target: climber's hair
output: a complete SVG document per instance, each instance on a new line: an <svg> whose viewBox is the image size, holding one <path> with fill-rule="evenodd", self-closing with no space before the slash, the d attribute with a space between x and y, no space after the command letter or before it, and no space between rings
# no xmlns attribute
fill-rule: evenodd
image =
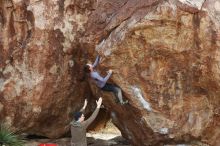
<svg viewBox="0 0 220 146"><path fill-rule="evenodd" d="M91 71L90 72L90 67L87 63L86 66L85 64L83 69L85 73L90 73Z"/></svg>
<svg viewBox="0 0 220 146"><path fill-rule="evenodd" d="M91 71L90 72L90 67L87 63L85 66L84 64L83 70L83 74L81 79L80 80L81 82L86 80L88 76L88 75Z"/></svg>

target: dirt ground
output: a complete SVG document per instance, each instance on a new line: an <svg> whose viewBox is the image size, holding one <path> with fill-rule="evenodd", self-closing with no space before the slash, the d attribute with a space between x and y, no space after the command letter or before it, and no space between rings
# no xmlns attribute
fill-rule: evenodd
<svg viewBox="0 0 220 146"><path fill-rule="evenodd" d="M106 125L106 127L105 128L95 132L93 130L93 132L91 131L87 133L87 145L90 146L131 146L128 141L121 136L121 132L113 125L111 121L109 121ZM35 139L37 138L27 140L25 146L37 146L42 143L54 143L59 145L57 146L70 146L70 137L66 137L68 138L54 139Z"/></svg>
<svg viewBox="0 0 220 146"><path fill-rule="evenodd" d="M87 142L88 146L131 146L125 139L120 136L117 136L111 139L108 139L108 134L100 134L96 133L95 135L97 136L93 137L87 137ZM42 143L54 143L59 145L57 146L70 146L70 138L64 138L60 139L36 139L30 140L26 142L25 146L37 146ZM99 136L102 137L106 137L104 138L98 138ZM112 136L111 134L110 137Z"/></svg>

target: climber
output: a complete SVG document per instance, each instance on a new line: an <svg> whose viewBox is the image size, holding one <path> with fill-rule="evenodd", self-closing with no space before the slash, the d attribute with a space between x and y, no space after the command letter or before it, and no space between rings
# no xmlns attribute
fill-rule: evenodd
<svg viewBox="0 0 220 146"><path fill-rule="evenodd" d="M112 70L109 70L107 76L103 78L103 77L100 76L98 72L93 69L98 65L98 64L100 60L100 56L97 56L95 61L93 65L88 63L84 66L84 73L90 74L90 76L99 88L104 91L113 92L115 96L119 101L123 106L125 104L129 102L127 101L128 100L124 101L123 100L121 88L115 85L108 83L107 82L107 81L110 77L112 73Z"/></svg>
<svg viewBox="0 0 220 146"><path fill-rule="evenodd" d="M96 102L97 106L95 110L91 116L86 120L84 120L85 118L83 112L85 109L87 105L87 100L85 100L83 108L78 112L77 111L74 115L74 120L70 123L71 127L71 146L87 146L86 134L86 130L88 126L92 123L98 114L99 111L102 103L102 98L100 97Z"/></svg>

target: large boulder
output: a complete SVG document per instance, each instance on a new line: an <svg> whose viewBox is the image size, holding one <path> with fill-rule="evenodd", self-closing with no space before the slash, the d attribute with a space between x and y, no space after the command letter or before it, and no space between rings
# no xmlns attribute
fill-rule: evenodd
<svg viewBox="0 0 220 146"><path fill-rule="evenodd" d="M68 131L68 124L71 119L70 114L81 107L84 97L91 97L104 96L103 104L110 113L114 123L131 143L136 146L170 144L184 142L200 141L213 146L218 146L220 138L220 111L219 107L220 103L219 49L220 45L220 2L216 0L168 0L164 1L160 0L89 0L83 1L59 0L47 1L25 0L1 0L0 5L0 91L0 115L1 121L11 126L13 130L52 137L59 137ZM113 69L113 74L110 81L122 88L124 97L129 100L129 104L122 106L116 103L113 95L99 90L91 82L79 82L81 68L86 61L94 59L97 54L101 55L103 60L99 67L100 71L104 76L107 69ZM90 111L95 108L92 104Z"/></svg>
<svg viewBox="0 0 220 146"><path fill-rule="evenodd" d="M79 82L79 64L84 58L80 48L79 41L82 32L84 32L83 25L87 20L88 10L88 6L84 8L85 4L92 8L92 3L81 3L81 5L73 1L55 0L51 1L23 0L1 0L0 5L0 94L0 118L2 122L10 126L16 131L24 132L32 134L41 135L49 137L59 137L66 133L69 129L69 123L72 119L72 113L81 108L85 97L89 98L91 94L88 84Z"/></svg>
<svg viewBox="0 0 220 146"><path fill-rule="evenodd" d="M105 21L101 24L97 24L91 31L91 35L95 35L101 38L99 43L95 48L98 53L102 55L105 59L100 68L113 69L114 73L111 80L123 89L125 97L131 101L129 105L123 107L110 105L109 108L112 112L112 117L124 136L129 139L135 145L156 145L173 142L177 143L181 141L190 142L200 140L205 143L217 146L220 142L220 135L219 110L220 100L219 93L220 89L219 78L219 55L220 40L219 36L220 26L220 21L219 17L220 9L219 1L189 1L181 0L179 1L170 0L166 1L126 1L120 6L113 2L106 1L100 4L103 9L96 10L91 18L101 19L104 14ZM107 6L112 9L106 9ZM105 104L109 105L109 101ZM103 29L99 30L100 26ZM120 9L114 10L118 7Z"/></svg>

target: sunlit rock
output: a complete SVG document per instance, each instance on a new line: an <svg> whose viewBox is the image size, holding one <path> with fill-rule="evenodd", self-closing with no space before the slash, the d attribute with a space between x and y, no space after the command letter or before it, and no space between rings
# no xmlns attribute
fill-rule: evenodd
<svg viewBox="0 0 220 146"><path fill-rule="evenodd" d="M60 137L68 131L72 113L82 106L84 98L95 99L99 96L103 96L103 104L110 114L114 123L119 129L124 137L130 141L132 145L138 146L183 144L190 145L194 140L212 146L218 146L220 142L220 107L220 75L219 65L220 55L219 49L220 45L220 4L218 0L169 0L165 1L159 0L120 0L74 1L68 0L38 1L2 0L0 4L0 94L0 117L2 122L11 126L16 131L24 132L51 137ZM122 87L124 98L129 99L129 104L122 106L115 102L115 98L112 94L101 91L90 82L80 82L82 66L88 61L93 61L98 53L103 59L98 68L103 77L108 69L113 69L113 74L109 81ZM91 105L87 113L93 111L95 103L91 101Z"/></svg>

